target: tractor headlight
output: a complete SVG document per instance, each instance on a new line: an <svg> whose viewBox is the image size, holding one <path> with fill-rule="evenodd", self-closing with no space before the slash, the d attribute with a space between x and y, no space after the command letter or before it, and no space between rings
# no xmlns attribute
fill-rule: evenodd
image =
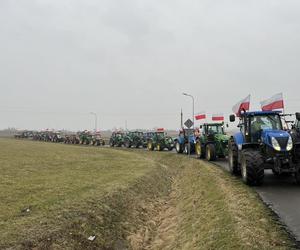
<svg viewBox="0 0 300 250"><path fill-rule="evenodd" d="M281 151L281 148L277 140L275 139L277 138L272 137L271 140L273 148L277 151Z"/></svg>
<svg viewBox="0 0 300 250"><path fill-rule="evenodd" d="M293 143L292 138L290 135L289 137L287 145L287 149L286 147L287 151L288 151L292 150L293 146Z"/></svg>

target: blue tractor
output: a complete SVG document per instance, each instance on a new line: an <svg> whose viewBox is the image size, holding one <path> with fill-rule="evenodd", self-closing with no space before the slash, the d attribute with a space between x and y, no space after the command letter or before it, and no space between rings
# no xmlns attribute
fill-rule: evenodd
<svg viewBox="0 0 300 250"><path fill-rule="evenodd" d="M190 153L195 153L195 149L196 139L194 131L194 129L185 129L185 128L180 130L178 137L174 139L176 152L178 153L182 153L189 154L188 147L190 147Z"/></svg>
<svg viewBox="0 0 300 250"><path fill-rule="evenodd" d="M239 127L240 131L230 138L228 148L229 168L231 173L235 175L242 175L243 182L249 185L259 185L263 183L265 169L271 169L275 175L279 175L283 173L287 173L294 174L297 183L300 184L299 164L295 158L294 145L291 135L287 131L283 130L282 119L281 113L276 111L256 111L254 112L242 112L240 116ZM235 122L235 115L230 115L230 121Z"/></svg>

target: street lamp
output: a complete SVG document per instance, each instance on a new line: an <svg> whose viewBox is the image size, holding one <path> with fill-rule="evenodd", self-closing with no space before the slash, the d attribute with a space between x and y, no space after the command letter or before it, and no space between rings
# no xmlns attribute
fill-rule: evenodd
<svg viewBox="0 0 300 250"><path fill-rule="evenodd" d="M187 96L192 98L193 103L192 108L193 122L193 130L194 128L194 117L195 119L194 108L195 104L194 97L191 95L187 93L181 93L185 96Z"/></svg>
<svg viewBox="0 0 300 250"><path fill-rule="evenodd" d="M94 112L90 112L91 115L94 115L95 119L95 132L97 132L97 119L98 121L97 114Z"/></svg>

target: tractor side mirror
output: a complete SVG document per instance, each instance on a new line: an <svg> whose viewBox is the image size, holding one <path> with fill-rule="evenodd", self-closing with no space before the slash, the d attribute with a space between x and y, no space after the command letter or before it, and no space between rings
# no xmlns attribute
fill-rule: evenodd
<svg viewBox="0 0 300 250"><path fill-rule="evenodd" d="M300 113L298 111L296 114L296 118L299 122L300 120Z"/></svg>
<svg viewBox="0 0 300 250"><path fill-rule="evenodd" d="M228 122L226 125L227 129L229 126Z"/></svg>
<svg viewBox="0 0 300 250"><path fill-rule="evenodd" d="M202 127L204 126L200 125L200 129L204 128Z"/></svg>
<svg viewBox="0 0 300 250"><path fill-rule="evenodd" d="M230 115L229 119L231 123L232 122L235 122L235 115Z"/></svg>

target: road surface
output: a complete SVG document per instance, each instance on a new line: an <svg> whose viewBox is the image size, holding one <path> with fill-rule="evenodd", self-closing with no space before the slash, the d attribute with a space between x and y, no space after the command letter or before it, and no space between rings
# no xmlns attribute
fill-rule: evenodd
<svg viewBox="0 0 300 250"><path fill-rule="evenodd" d="M300 240L300 186L296 185L294 178L292 176L278 177L272 174L272 171L268 170L265 173L265 177L264 184L259 187L255 187L255 189L258 193L264 202L277 214L282 222L287 226L289 231L293 234L299 244ZM213 163L229 171L228 166L228 162L225 160L220 160Z"/></svg>

